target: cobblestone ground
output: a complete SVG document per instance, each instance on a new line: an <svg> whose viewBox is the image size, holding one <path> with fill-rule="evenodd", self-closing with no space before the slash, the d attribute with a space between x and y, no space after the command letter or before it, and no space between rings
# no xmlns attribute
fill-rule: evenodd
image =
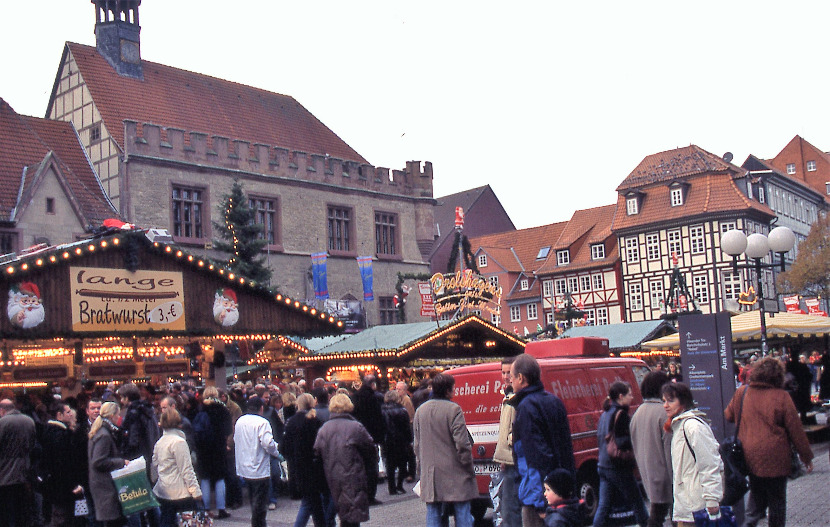
<svg viewBox="0 0 830 527"><path fill-rule="evenodd" d="M822 527L830 525L830 462L828 457L829 443L812 444L815 457L813 473L788 484L787 527ZM363 523L363 527L417 526L425 524L425 505L411 492L412 484L405 484L405 488L410 492L404 495L388 496L385 485L381 484L378 490L378 499L384 503L370 509L370 521ZM268 512L268 527L288 527L293 526L300 501L293 501L282 497L276 510ZM214 521L214 527L238 527L250 525L250 510L247 505L234 511L230 519ZM491 521L483 521L476 527L492 527ZM762 520L759 527L767 527L766 521Z"/></svg>

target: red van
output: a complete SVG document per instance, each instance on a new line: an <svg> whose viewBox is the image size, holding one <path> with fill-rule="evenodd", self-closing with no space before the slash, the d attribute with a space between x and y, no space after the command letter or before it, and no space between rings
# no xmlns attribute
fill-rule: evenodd
<svg viewBox="0 0 830 527"><path fill-rule="evenodd" d="M540 363L544 388L562 399L568 414L572 437L579 493L592 515L596 508L598 496L597 451L597 425L610 384L620 379L631 384L634 396L632 411L643 401L638 386L649 369L643 361L637 359L613 358L608 355L608 340L588 337L532 342L527 344L525 352L535 356ZM468 429L474 440L473 454L480 497L473 505L473 515L480 519L492 504L489 495L490 475L499 471L499 465L492 460L497 440L502 399L501 362L495 362L462 367L448 371L455 378L455 394L453 400L463 408Z"/></svg>

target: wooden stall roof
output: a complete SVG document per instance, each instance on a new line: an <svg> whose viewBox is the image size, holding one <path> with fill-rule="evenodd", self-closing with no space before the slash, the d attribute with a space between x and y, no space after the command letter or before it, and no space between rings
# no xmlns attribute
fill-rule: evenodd
<svg viewBox="0 0 830 527"><path fill-rule="evenodd" d="M10 305L6 316L0 317L0 339L31 339L116 336L184 336L265 335L286 334L310 337L342 333L342 323L325 313L237 276L213 262L196 255L189 254L177 246L150 241L143 230L118 231L98 238L8 256L0 262L0 283L9 291ZM170 272L181 289L180 303L184 311L178 315L185 320L176 330L157 325L144 331L140 328L79 331L77 321L73 324L73 299L86 284L81 284L79 269L102 269L120 276L152 276ZM35 326L27 328L11 321L11 301L13 294L18 294L22 286L27 291L35 290L43 309L43 321ZM214 305L218 292L232 290L238 303L238 323L223 326L214 316ZM92 293L102 298L107 283L103 280ZM143 292L135 301L142 302Z"/></svg>
<svg viewBox="0 0 830 527"><path fill-rule="evenodd" d="M522 353L525 345L524 341L475 315L470 315L454 321L429 322L376 326L350 336L298 359L301 364L328 363L341 364L370 359L391 363L411 360L415 358L494 357L510 356Z"/></svg>

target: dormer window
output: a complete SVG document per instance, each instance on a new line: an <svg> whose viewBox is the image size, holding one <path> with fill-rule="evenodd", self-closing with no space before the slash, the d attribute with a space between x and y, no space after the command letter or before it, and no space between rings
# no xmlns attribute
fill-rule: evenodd
<svg viewBox="0 0 830 527"><path fill-rule="evenodd" d="M591 256L592 260L599 260L605 258L605 249L603 244L592 244L591 247Z"/></svg>
<svg viewBox="0 0 830 527"><path fill-rule="evenodd" d="M557 256L557 265L561 266L566 265L570 263L569 250L560 250L556 252Z"/></svg>
<svg viewBox="0 0 830 527"><path fill-rule="evenodd" d="M520 289L523 291L528 290L529 287L529 283L528 279L522 279L520 282Z"/></svg>
<svg viewBox="0 0 830 527"><path fill-rule="evenodd" d="M478 267L480 268L487 267L488 263L486 254L482 254L478 256Z"/></svg>
<svg viewBox="0 0 830 527"><path fill-rule="evenodd" d="M626 198L626 209L627 215L634 215L638 214L639 210L639 200L637 196L635 196Z"/></svg>
<svg viewBox="0 0 830 527"><path fill-rule="evenodd" d="M679 206L683 204L683 189L680 187L675 187L670 189L671 205L672 207Z"/></svg>

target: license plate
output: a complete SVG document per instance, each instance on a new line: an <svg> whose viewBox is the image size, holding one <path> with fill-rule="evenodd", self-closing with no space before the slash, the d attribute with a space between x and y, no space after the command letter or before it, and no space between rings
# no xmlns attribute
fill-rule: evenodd
<svg viewBox="0 0 830 527"><path fill-rule="evenodd" d="M501 469L500 464L495 462L475 462L474 464L475 474L480 475L490 475L499 473Z"/></svg>

